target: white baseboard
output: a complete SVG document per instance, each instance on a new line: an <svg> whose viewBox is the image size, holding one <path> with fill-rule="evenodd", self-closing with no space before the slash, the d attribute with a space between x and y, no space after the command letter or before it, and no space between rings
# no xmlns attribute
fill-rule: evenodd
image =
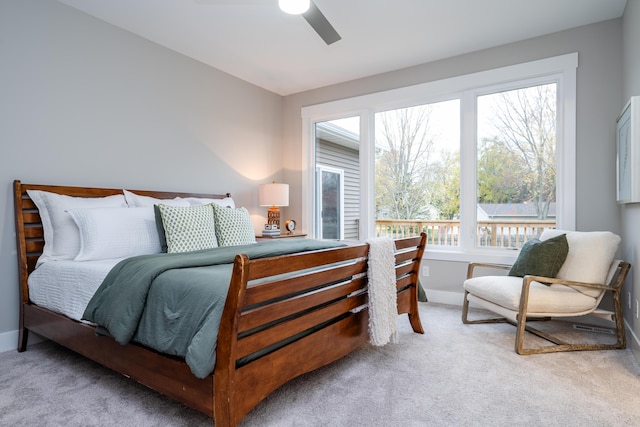
<svg viewBox="0 0 640 427"><path fill-rule="evenodd" d="M625 324L628 340L627 338L628 345L636 359L637 362L640 363L640 341L633 331L625 319Z"/></svg>
<svg viewBox="0 0 640 427"><path fill-rule="evenodd" d="M450 305L462 306L464 295L462 292L442 291L425 289L426 296L429 302L445 304Z"/></svg>
<svg viewBox="0 0 640 427"><path fill-rule="evenodd" d="M17 350L18 336L19 338L18 330L10 331L11 332L0 333L0 352L3 352L11 350Z"/></svg>
<svg viewBox="0 0 640 427"><path fill-rule="evenodd" d="M0 353L12 350L17 351L18 342L19 336L19 330L0 333ZM38 335L32 332L29 332L28 345L36 344L45 340L45 339Z"/></svg>

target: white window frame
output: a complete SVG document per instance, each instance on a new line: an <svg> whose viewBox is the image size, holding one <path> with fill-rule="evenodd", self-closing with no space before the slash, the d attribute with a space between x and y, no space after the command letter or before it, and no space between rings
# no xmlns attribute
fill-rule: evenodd
<svg viewBox="0 0 640 427"><path fill-rule="evenodd" d="M360 116L361 136L360 164L361 168L361 207L374 207L374 125L373 118L376 112L460 98L461 111L461 233L465 233L462 247L447 247L431 246L425 253L425 258L466 262L471 261L511 263L517 255L517 251L508 251L498 248L476 248L475 243L475 224L476 220L475 201L475 178L476 162L476 125L475 114L476 96L507 87L522 87L523 82L555 82L557 86L557 185L556 190L557 228L574 230L576 221L576 72L578 65L578 53L572 53L563 55L382 92L334 101L302 108L303 147L302 154L302 216L304 223L313 224L314 206L313 194L315 171L314 146L315 142L314 123L352 116ZM361 209L361 239L365 240L370 237L375 223L375 209Z"/></svg>

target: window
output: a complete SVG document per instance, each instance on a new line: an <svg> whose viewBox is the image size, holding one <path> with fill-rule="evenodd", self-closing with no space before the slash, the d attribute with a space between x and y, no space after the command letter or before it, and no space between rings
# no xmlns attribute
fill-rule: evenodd
<svg viewBox="0 0 640 427"><path fill-rule="evenodd" d="M487 247L520 248L528 239L538 236L545 228L556 228L556 162L557 84L553 82L494 92L477 97L476 196L477 214L477 245Z"/></svg>
<svg viewBox="0 0 640 427"><path fill-rule="evenodd" d="M360 231L360 158L359 117L349 117L344 119L316 122L314 128L314 136L315 148L314 152L316 176L313 188L315 193L314 202L314 234L316 238L358 240Z"/></svg>
<svg viewBox="0 0 640 427"><path fill-rule="evenodd" d="M343 126L345 117L356 118L359 126L359 143L360 239L381 235L402 236L427 232L430 258L452 260L484 259L496 262L510 262L523 242L547 227L575 228L575 102L577 53L561 56L389 91L303 108L304 152L305 157L303 191L315 188L316 154L316 129L318 124L328 122ZM309 224L318 222L311 197L303 198L303 216Z"/></svg>
<svg viewBox="0 0 640 427"><path fill-rule="evenodd" d="M375 203L376 209L375 236L387 235L400 237L416 235L423 231L427 232L429 244L455 246L459 244L460 199L460 99L445 101L375 113Z"/></svg>

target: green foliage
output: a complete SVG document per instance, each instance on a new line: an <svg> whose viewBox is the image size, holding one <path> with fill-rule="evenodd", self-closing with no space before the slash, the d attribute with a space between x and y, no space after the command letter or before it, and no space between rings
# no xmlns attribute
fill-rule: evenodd
<svg viewBox="0 0 640 427"><path fill-rule="evenodd" d="M506 147L501 142L494 140L490 141L484 140L480 149L478 164L478 202L494 204L503 203L522 203L526 201L530 190L530 178L526 170L522 168L521 158Z"/></svg>
<svg viewBox="0 0 640 427"><path fill-rule="evenodd" d="M460 152L450 153L443 151L439 157L441 160L432 164L430 170L429 176L430 202L436 208L439 213L437 219L454 219L459 218L460 212Z"/></svg>

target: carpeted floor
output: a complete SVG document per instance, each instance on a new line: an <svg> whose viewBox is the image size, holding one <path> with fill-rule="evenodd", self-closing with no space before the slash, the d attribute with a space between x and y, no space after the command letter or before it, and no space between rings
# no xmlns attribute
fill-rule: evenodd
<svg viewBox="0 0 640 427"><path fill-rule="evenodd" d="M242 422L242 426L560 426L640 426L640 367L629 350L563 353L520 357L513 351L515 327L507 324L463 325L460 319L460 308L421 302L421 314L426 333L422 335L412 334L405 315L399 319L400 343L378 348L367 345L336 363L296 379L282 387L255 408ZM0 426L188 426L211 425L211 420L204 416L51 343L43 343L31 347L24 353L11 352L0 353ZM615 339L603 335L599 339Z"/></svg>

